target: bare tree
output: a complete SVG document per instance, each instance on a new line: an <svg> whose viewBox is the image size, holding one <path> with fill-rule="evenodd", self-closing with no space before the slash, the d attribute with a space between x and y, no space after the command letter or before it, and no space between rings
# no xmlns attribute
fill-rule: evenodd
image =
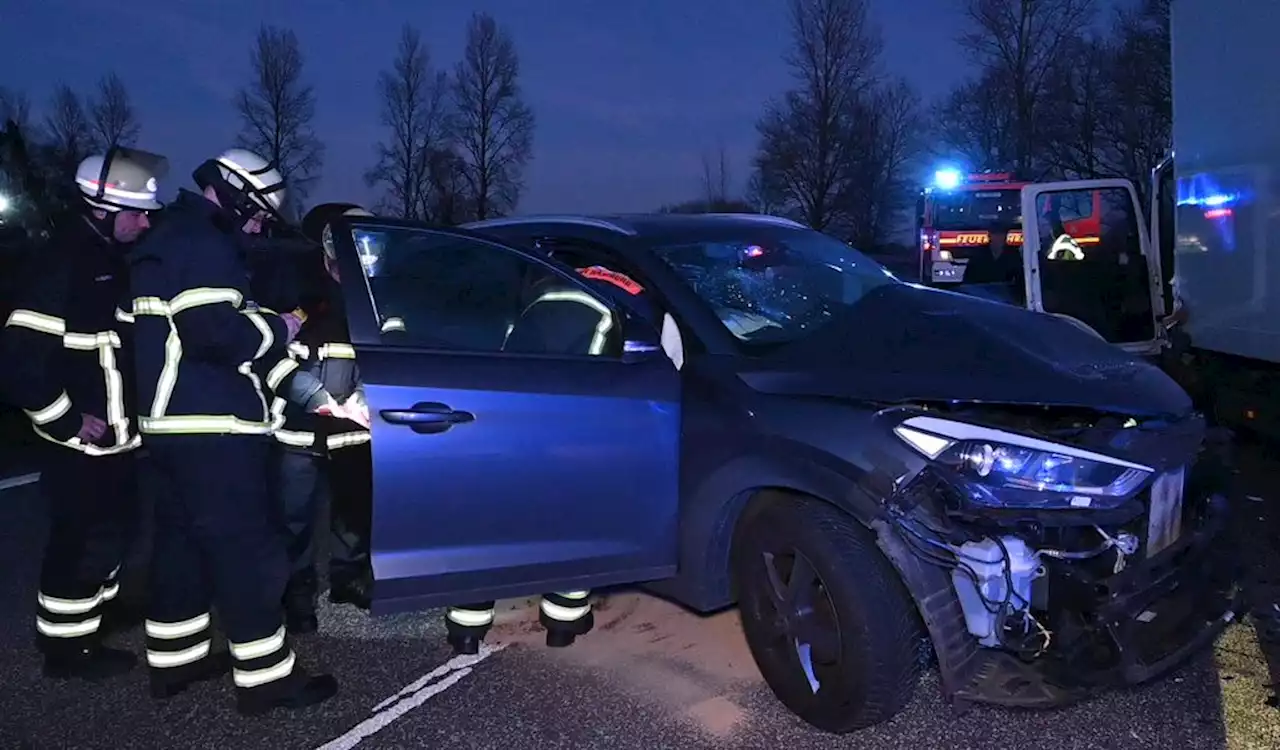
<svg viewBox="0 0 1280 750"><path fill-rule="evenodd" d="M407 25L402 30L397 55L390 69L379 74L378 88L382 101L381 121L389 131L387 140L376 144L377 161L364 177L370 187L382 186L384 193L379 205L383 212L409 219L433 219L431 208L433 200L430 176L434 151L446 145L450 125L447 108L448 81L446 72L432 72L429 54L417 30Z"/></svg>
<svg viewBox="0 0 1280 750"><path fill-rule="evenodd" d="M964 163L976 168L1013 169L1016 161L1016 119L1003 71L988 70L961 85L940 104L934 120L939 151L936 155L948 158L958 158Z"/></svg>
<svg viewBox="0 0 1280 750"><path fill-rule="evenodd" d="M703 193L706 203L710 205L727 203L730 196L730 179L726 147L721 142L715 154L704 153L702 157L702 171Z"/></svg>
<svg viewBox="0 0 1280 750"><path fill-rule="evenodd" d="M876 68L882 45L879 33L868 18L868 0L790 0L792 47L787 59L796 84L781 100L770 104L757 127L761 138L750 188L751 199L761 210L786 214L815 228L874 243L890 222L882 218L903 210L895 187L892 195L880 192L905 180L902 171L918 139L907 131L918 126L914 93L899 81L884 81Z"/></svg>
<svg viewBox="0 0 1280 750"><path fill-rule="evenodd" d="M445 225L454 225L466 221L470 214L471 201L468 192L467 164L452 146L429 149L427 156L428 163L427 176L427 213L434 222Z"/></svg>
<svg viewBox="0 0 1280 750"><path fill-rule="evenodd" d="M1070 46L1072 63L1057 66L1046 92L1045 101L1052 116L1042 118L1038 129L1045 164L1055 176L1076 179L1097 177L1108 172L1107 145L1103 130L1110 115L1108 101L1112 75L1115 67L1114 52L1107 40L1078 38Z"/></svg>
<svg viewBox="0 0 1280 750"><path fill-rule="evenodd" d="M89 156L94 147L92 127L81 98L75 91L65 84L60 84L53 93L45 118L43 143L52 162L49 166L63 171L74 170L80 161Z"/></svg>
<svg viewBox="0 0 1280 750"><path fill-rule="evenodd" d="M1095 0L965 0L965 14L974 28L960 37L960 42L980 68L1003 86L1012 117L1011 142L1002 148L1011 155L1009 167L1034 178L1045 170L1039 130L1040 118L1053 116L1044 110L1054 72L1065 60L1071 60L1072 48L1082 29L1088 26L1095 12Z"/></svg>
<svg viewBox="0 0 1280 750"><path fill-rule="evenodd" d="M315 109L315 96L312 88L302 82L304 60L296 35L290 30L264 25L259 32L251 56L253 81L237 93L235 103L243 122L237 141L240 146L255 151L276 164L288 183L290 199L300 206L323 165L324 147L311 128Z"/></svg>
<svg viewBox="0 0 1280 750"><path fill-rule="evenodd" d="M26 130L30 127L31 113L30 101L25 93L0 86L0 129L3 129L6 124L12 120L19 129Z"/></svg>
<svg viewBox="0 0 1280 750"><path fill-rule="evenodd" d="M55 212L72 204L75 193L72 177L80 162L91 154L94 148L93 131L80 96L67 85L61 84L54 91L45 117L43 137L36 151L37 157L34 161L45 171L45 180L48 186L50 210Z"/></svg>
<svg viewBox="0 0 1280 750"><path fill-rule="evenodd" d="M131 146L136 142L141 129L128 92L122 80L114 73L110 73L99 80L95 94L87 98L91 123L96 147L104 151L116 145Z"/></svg>
<svg viewBox="0 0 1280 750"><path fill-rule="evenodd" d="M904 211L910 206L917 187L912 179L917 161L922 151L922 122L919 96L904 80L888 81L873 89L864 97L852 136L853 147L842 200L849 207L853 220L849 237L855 244L869 249L883 244L893 232Z"/></svg>
<svg viewBox="0 0 1280 750"><path fill-rule="evenodd" d="M1170 0L1144 0L1136 9L1121 11L1117 16L1114 30L1116 48L1111 68L1106 114L1099 123L1101 133L1108 146L1108 171L1135 180L1141 195L1145 195L1148 186L1145 176L1172 145L1172 97L1170 31Z"/></svg>
<svg viewBox="0 0 1280 750"><path fill-rule="evenodd" d="M519 60L512 40L488 14L476 13L468 25L467 42L462 61L458 63L454 83L458 152L464 163L466 180L475 218L481 219L499 215L516 208L523 186L523 170L531 158L535 118L533 112L523 101L519 81Z"/></svg>

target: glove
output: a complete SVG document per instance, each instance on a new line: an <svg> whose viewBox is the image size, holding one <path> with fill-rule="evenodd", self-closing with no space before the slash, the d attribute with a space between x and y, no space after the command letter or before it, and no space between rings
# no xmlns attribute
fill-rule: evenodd
<svg viewBox="0 0 1280 750"><path fill-rule="evenodd" d="M101 419L95 416L88 414L82 414L82 426L76 436L83 442L88 443L93 443L104 435L107 427L106 423Z"/></svg>
<svg viewBox="0 0 1280 750"><path fill-rule="evenodd" d="M280 315L286 326L288 333L288 342L292 342L295 338L303 323L303 319L294 313L285 313Z"/></svg>

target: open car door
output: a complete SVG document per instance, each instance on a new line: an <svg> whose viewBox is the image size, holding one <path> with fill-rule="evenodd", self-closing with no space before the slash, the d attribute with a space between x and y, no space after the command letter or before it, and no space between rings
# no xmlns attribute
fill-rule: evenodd
<svg viewBox="0 0 1280 750"><path fill-rule="evenodd" d="M402 221L355 217L332 224L346 314L372 422L374 613L379 613L660 579L676 570L680 388L679 373L658 347L658 335L590 289L569 268L467 231L435 229Z"/></svg>
<svg viewBox="0 0 1280 750"><path fill-rule="evenodd" d="M1121 178L1026 185L1021 191L1024 240L1022 249L1027 308L1064 317L1132 353L1153 356L1164 346L1164 305L1159 254L1153 251L1133 183Z"/></svg>

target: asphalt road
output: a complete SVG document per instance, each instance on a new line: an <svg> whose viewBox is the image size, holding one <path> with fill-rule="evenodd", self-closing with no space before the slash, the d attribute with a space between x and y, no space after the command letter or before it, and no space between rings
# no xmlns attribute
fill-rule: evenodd
<svg viewBox="0 0 1280 750"><path fill-rule="evenodd" d="M471 659L453 659L444 645L439 612L374 619L348 607L324 607L321 632L296 643L302 662L331 671L343 681L339 697L317 708L250 720L235 714L229 681L204 685L161 705L149 700L142 671L102 686L44 682L30 644L35 578L44 529L35 484L0 490L0 749L122 748L368 750L413 747L535 749L817 748L986 750L990 748L1274 750L1280 746L1280 711L1267 705L1267 667L1251 626L1234 626L1215 650L1164 681L1135 690L1112 693L1070 709L1039 713L980 709L958 715L942 701L934 676L926 676L910 709L890 723L853 735L834 737L809 728L780 706L761 682L731 612L704 619L642 594L619 591L600 604L596 631L567 650L548 651L522 602L508 603L490 649ZM1242 466L1240 511L1255 537L1246 546L1272 564L1280 529L1280 493L1265 494L1279 470L1248 448ZM141 636L136 630L115 639L141 652Z"/></svg>

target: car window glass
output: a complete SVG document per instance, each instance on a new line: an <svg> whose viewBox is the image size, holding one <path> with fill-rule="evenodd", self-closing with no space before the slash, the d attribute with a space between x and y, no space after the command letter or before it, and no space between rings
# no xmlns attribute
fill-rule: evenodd
<svg viewBox="0 0 1280 750"><path fill-rule="evenodd" d="M651 247L653 252L675 272L710 308L735 337L746 344L777 344L804 338L836 315L853 308L877 288L898 283L884 268L833 237L806 230L784 230L750 227L727 230L724 234Z"/></svg>
<svg viewBox="0 0 1280 750"><path fill-rule="evenodd" d="M612 355L612 334L616 328L611 310L601 300L545 266L501 246L470 238L401 227L356 227L352 234L386 344L467 351L531 354Z"/></svg>

